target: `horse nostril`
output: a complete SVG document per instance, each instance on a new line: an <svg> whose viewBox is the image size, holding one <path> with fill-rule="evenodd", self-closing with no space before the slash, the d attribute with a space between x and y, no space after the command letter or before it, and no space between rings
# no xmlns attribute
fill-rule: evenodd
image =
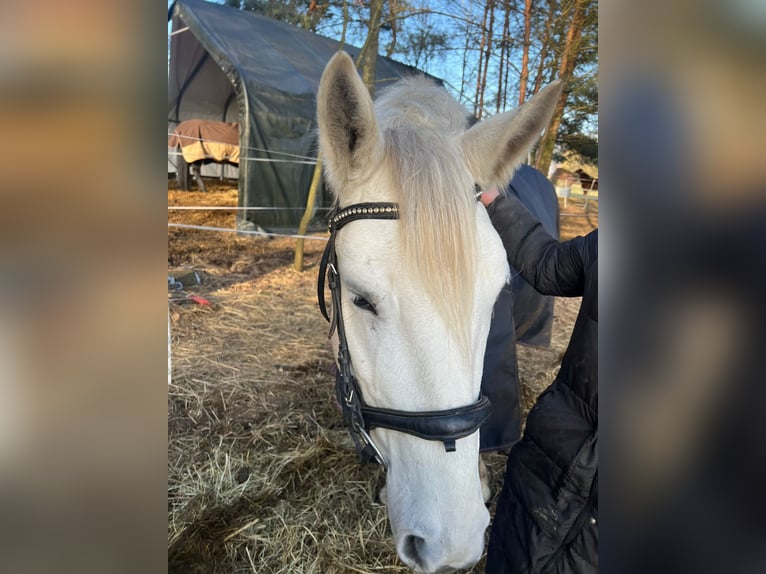
<svg viewBox="0 0 766 574"><path fill-rule="evenodd" d="M413 569L419 571L428 572L432 574L449 574L457 571L459 568L444 556L439 556L439 548L429 547L428 541L424 538L417 535L411 534L405 536L402 540L399 547L399 553L402 560ZM460 568L469 568L478 562L478 558L464 564L461 562ZM436 555L433 554L436 549Z"/></svg>
<svg viewBox="0 0 766 574"><path fill-rule="evenodd" d="M423 568L423 552L426 542L424 538L414 535L407 535L404 539L401 550L403 558L418 567Z"/></svg>

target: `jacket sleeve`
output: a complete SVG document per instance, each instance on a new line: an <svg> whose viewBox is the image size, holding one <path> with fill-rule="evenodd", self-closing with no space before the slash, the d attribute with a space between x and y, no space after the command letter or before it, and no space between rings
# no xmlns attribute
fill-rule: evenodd
<svg viewBox="0 0 766 574"><path fill-rule="evenodd" d="M509 261L536 290L544 295L567 296L583 296L585 272L590 262L597 258L597 229L584 237L580 237L561 243L545 231L542 225L523 205L517 198L511 195L501 195L489 205L488 210L491 220L504 245Z"/></svg>

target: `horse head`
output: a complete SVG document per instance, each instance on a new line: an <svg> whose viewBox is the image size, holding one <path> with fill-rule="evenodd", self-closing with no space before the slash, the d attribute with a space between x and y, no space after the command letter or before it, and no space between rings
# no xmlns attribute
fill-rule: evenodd
<svg viewBox="0 0 766 574"><path fill-rule="evenodd" d="M484 354L494 301L510 275L505 252L484 208L475 200L475 186L504 185L547 125L561 89L558 83L548 87L518 110L496 116L467 129L467 111L440 86L420 77L401 80L373 102L348 55L341 52L332 57L323 74L318 93L319 142L327 179L340 210L353 205L374 203L398 206L398 219L362 218L343 226L334 239L343 327L355 383L366 404L377 408L411 412L447 411L475 404L479 396ZM369 432L387 464L387 511L400 558L418 572L439 572L474 565L482 555L489 514L483 500L478 467L479 449L478 431L457 439L452 450L445 443L380 426Z"/></svg>

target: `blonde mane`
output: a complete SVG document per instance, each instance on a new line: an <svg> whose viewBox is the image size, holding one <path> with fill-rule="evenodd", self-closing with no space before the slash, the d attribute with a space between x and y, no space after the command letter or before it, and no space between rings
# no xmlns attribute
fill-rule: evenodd
<svg viewBox="0 0 766 574"><path fill-rule="evenodd" d="M464 163L456 138L465 130L467 117L466 110L443 89L421 76L400 81L381 95L374 105L385 144L384 158L394 184L396 200L400 206L400 232L405 268L414 273L436 305L438 312L455 335L462 352L467 352L471 335L470 329L473 312L475 260L477 247L475 212L476 208L472 183L463 167Z"/></svg>

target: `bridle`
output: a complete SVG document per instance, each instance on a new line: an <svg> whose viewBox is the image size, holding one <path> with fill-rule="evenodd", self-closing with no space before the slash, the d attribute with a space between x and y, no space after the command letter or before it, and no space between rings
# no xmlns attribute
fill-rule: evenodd
<svg viewBox="0 0 766 574"><path fill-rule="evenodd" d="M395 220L399 218L399 209L397 203L359 203L341 209L336 206L329 220L330 237L321 259L318 280L317 296L322 315L330 324L329 338L337 330L339 343L336 378L336 398L342 409L344 422L355 444L358 453L364 462L375 460L386 467L385 458L370 436L372 428L380 427L412 435L427 440L444 442L446 452L455 452L456 440L474 434L490 414L491 406L489 400L483 395L474 403L466 406L436 411L406 411L373 407L365 404L360 388L351 368L351 358L345 331L342 312L340 279L335 246L335 241L338 231L347 224L362 219ZM329 284L333 309L332 320L328 314L324 295L325 281Z"/></svg>

